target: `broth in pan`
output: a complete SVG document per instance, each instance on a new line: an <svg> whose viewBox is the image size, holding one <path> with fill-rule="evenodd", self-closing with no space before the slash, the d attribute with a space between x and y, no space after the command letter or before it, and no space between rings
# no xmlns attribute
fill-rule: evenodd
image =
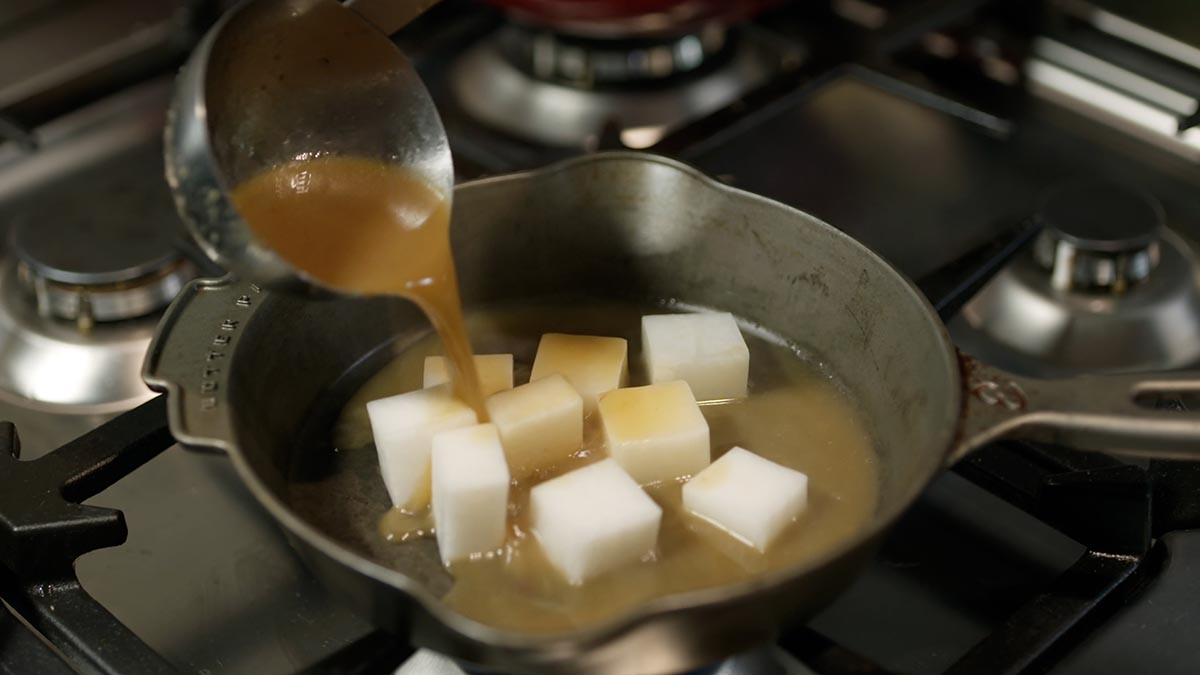
<svg viewBox="0 0 1200 675"><path fill-rule="evenodd" d="M419 388L424 356L443 353L433 333L409 338L397 357L383 363L368 360L336 387L314 421L326 426L307 436L324 438L301 455L319 458L317 470L300 470L289 488L293 508L329 535L377 561L411 575L461 614L496 627L529 632L557 632L600 622L655 597L736 582L769 571L803 564L825 555L867 526L878 500L877 464L871 441L852 404L834 380L802 352L765 333L743 331L750 351L750 395L741 401L701 406L710 428L714 459L736 444L809 476L808 509L762 554L686 514L681 507L681 483L652 485L647 491L664 509L656 552L650 558L572 587L549 565L528 528L528 493L534 482L512 484L508 542L501 552L454 564L448 573L440 563L428 513L411 515L392 508L382 482L365 407L367 401ZM548 331L624 337L629 341L630 387L648 382L640 366L640 316L667 311L660 307L579 300L571 303L542 303L468 313L466 323L477 353L514 353L517 385L526 383L540 336ZM536 482L604 458L605 452L597 418L585 418L585 446Z"/></svg>

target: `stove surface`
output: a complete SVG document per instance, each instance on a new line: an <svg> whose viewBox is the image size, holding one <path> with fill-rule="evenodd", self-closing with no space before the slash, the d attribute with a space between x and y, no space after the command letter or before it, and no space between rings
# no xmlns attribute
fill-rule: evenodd
<svg viewBox="0 0 1200 675"><path fill-rule="evenodd" d="M1073 178L1104 178L1142 187L1163 203L1168 226L1187 241L1200 240L1196 166L1185 156L1139 140L1089 116L1001 83L950 86L928 62L928 52L947 48L933 33L959 46L978 24L997 35L984 3L925 3L945 10L924 24L913 17L917 3L833 3L835 16L796 8L777 10L753 27L807 55L713 112L666 130L649 149L682 158L721 180L808 211L863 241L920 284L940 307L939 273L1026 222L1044 189ZM718 666L714 673L957 673L1050 671L1055 673L1196 672L1200 660L1193 638L1200 588L1194 568L1200 564L1200 471L1169 462L1128 463L1052 448L1010 443L990 447L938 478L888 537L881 551L854 586L805 627L785 627L777 643ZM429 651L412 651L346 610L312 579L273 523L242 487L227 457L171 446L87 501L121 510L129 528L126 543L84 554L74 567L85 590L176 670L203 673L295 672L312 668L345 672L462 673L460 667ZM165 77L98 103L75 126L51 123L37 129L45 147L36 152L0 144L0 225L6 227L86 165L101 173L123 171L135 189L162 197L159 131L170 84ZM472 119L455 101L446 74L454 59L496 28L492 13L451 3L399 40L413 51L443 110L462 179L537 166L589 148L531 143ZM25 459L38 458L113 416L110 410L68 414L14 397L0 397L0 418L16 423ZM901 43L925 45L921 57L894 45L885 58L860 46ZM66 153L53 140L74 135L87 140ZM610 147L622 139L601 133L587 147ZM179 228L171 213L150 216L167 228Z"/></svg>

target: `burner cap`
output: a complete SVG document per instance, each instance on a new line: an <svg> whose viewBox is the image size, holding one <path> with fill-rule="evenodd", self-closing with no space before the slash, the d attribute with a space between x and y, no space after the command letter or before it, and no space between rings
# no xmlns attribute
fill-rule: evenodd
<svg viewBox="0 0 1200 675"><path fill-rule="evenodd" d="M11 252L37 276L56 283L84 286L96 286L122 283L153 275L178 261L180 254L174 243L174 233L159 220L125 219L111 215L123 210L104 205L90 208L92 213L78 217L59 218L52 223L23 219L14 226L10 240ZM56 218L63 214L51 214Z"/></svg>
<svg viewBox="0 0 1200 675"><path fill-rule="evenodd" d="M194 267L182 254L175 241L176 231L160 217L123 217L119 214L153 215L142 209L126 209L120 204L106 203L98 207L93 202L81 203L68 200L49 212L40 212L36 218L25 218L15 223L10 233L10 250L18 264L18 280L35 299L40 314L77 321L85 327L93 321L115 321L146 315L166 306L186 281L195 275ZM139 199L138 195L124 195L133 200ZM120 203L123 195L112 195Z"/></svg>
<svg viewBox="0 0 1200 675"><path fill-rule="evenodd" d="M1037 215L1046 228L1053 231L1056 237L1079 248L1094 252L1122 252L1146 247L1158 239L1165 219L1161 205L1149 194L1117 183L1095 181L1071 183L1054 190L1046 196Z"/></svg>
<svg viewBox="0 0 1200 675"><path fill-rule="evenodd" d="M1055 189L1046 196L1036 216L1044 228L1034 247L1034 255L1041 266L1051 272L1051 285L1060 290L1084 289L1123 292L1131 285L1144 281L1157 265L1160 254L1159 243L1165 220L1161 205L1150 195L1117 183L1096 181L1071 183Z"/></svg>

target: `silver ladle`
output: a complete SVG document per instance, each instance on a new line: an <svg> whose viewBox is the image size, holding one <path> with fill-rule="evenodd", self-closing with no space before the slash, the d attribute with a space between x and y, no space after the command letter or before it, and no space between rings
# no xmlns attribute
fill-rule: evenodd
<svg viewBox="0 0 1200 675"><path fill-rule="evenodd" d="M387 37L437 0L359 0L346 6L334 0L248 0L225 14L199 43L180 74L165 133L166 174L182 216L200 246L211 259L249 281L275 288L330 290L258 242L231 202L230 191L252 176L279 164L329 155L349 155L381 160L413 170L450 200L453 183L453 167L447 137L431 97L409 61Z"/></svg>

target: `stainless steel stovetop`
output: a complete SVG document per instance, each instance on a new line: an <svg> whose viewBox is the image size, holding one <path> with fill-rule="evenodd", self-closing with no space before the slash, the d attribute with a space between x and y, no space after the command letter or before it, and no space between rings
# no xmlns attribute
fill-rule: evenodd
<svg viewBox="0 0 1200 675"><path fill-rule="evenodd" d="M452 2L399 40L415 53L445 115L462 179L536 166L563 156L624 142L679 157L734 185L795 205L839 227L884 255L934 296L950 293L935 274L1033 216L1046 189L1072 179L1101 178L1143 188L1162 204L1166 224L1186 241L1200 240L1197 156L1185 132L1164 133L1160 118L1187 119L1200 93L1186 35L1144 8L1131 15L1120 2L1053 2L1048 23L1028 18L1044 3L855 1L782 7L735 38L761 40L751 82L729 89L726 65L687 76L688 92L713 75L727 88L698 108L603 100L604 110L635 108L637 124L622 126L619 118L543 140L475 120L455 91L456 53L482 59L498 17L475 6ZM1192 638L1200 612L1200 473L1165 462L1127 466L1053 448L995 447L936 481L857 584L802 631L782 630L779 643L720 666L719 673L954 672L1196 672L1200 656ZM41 233L65 226L117 231L134 221L164 234L181 258L209 272L181 240L161 172L160 133L176 52L147 50L146 66L96 94L59 84L60 105L28 105L0 75L0 205L0 225L6 232L3 290L24 313L22 338L0 337L0 420L16 422L26 459L38 457L100 423L139 398L127 385L154 318L91 322L75 299L53 303L19 280L12 231L33 226ZM122 510L130 533L125 544L84 554L75 567L85 589L175 668L195 672L292 672L325 663L370 638L374 630L316 586L272 523L243 490L226 458L173 446L88 502ZM83 345L99 375L60 357L25 385L3 365L29 334L43 334L55 350ZM418 652L399 667L403 673L461 672L436 654ZM0 12L0 55L19 34ZM199 23L215 8L199 2L178 4ZM973 339L962 319L953 326L960 339ZM568 90L573 105L587 105L588 96ZM88 2L64 3L85 16ZM505 70L508 83L525 76Z"/></svg>

